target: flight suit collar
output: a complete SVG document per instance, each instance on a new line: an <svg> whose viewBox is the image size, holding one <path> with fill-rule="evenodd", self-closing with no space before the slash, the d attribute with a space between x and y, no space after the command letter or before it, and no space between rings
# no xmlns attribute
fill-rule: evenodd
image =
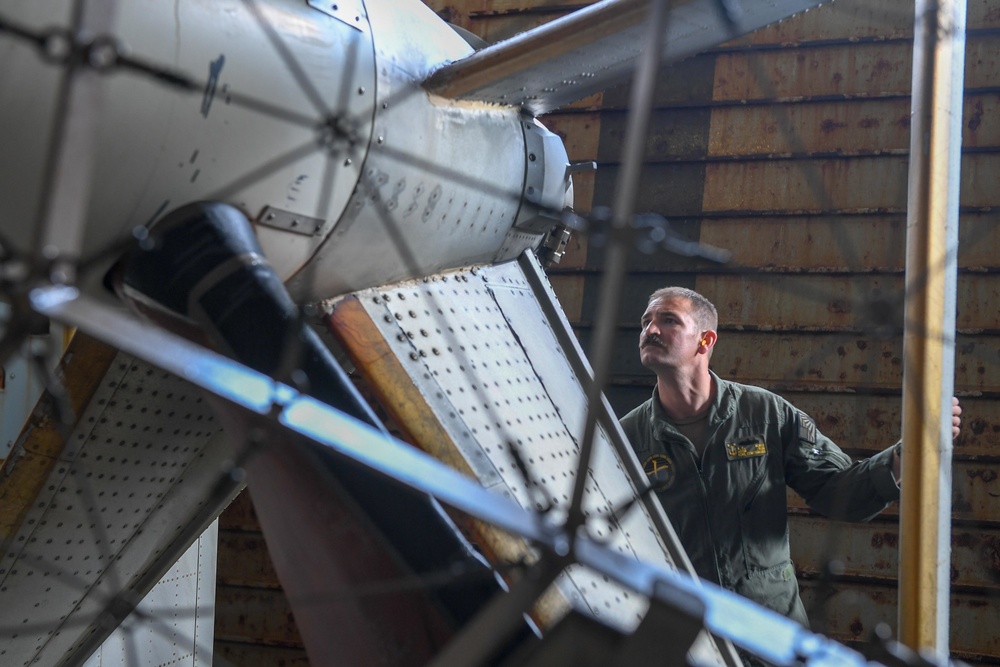
<svg viewBox="0 0 1000 667"><path fill-rule="evenodd" d="M709 410L708 419L710 425L716 425L732 416L736 408L735 384L721 379L717 374L710 370L709 372L715 382L716 392ZM659 400L657 386L653 387L651 406L654 435L660 440L667 435L677 435L678 433L666 413Z"/></svg>

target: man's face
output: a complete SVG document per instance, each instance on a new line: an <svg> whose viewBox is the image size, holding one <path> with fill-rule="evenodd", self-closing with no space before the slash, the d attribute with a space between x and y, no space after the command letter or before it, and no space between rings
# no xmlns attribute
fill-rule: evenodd
<svg viewBox="0 0 1000 667"><path fill-rule="evenodd" d="M661 298L650 302L641 319L641 330L639 339L640 359L643 366L655 371L661 368L682 368L695 363L702 338L700 326L694 318L689 300L684 298Z"/></svg>

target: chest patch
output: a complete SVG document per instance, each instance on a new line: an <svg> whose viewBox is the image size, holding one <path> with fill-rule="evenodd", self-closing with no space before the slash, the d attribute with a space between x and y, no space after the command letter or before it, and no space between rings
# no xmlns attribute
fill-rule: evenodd
<svg viewBox="0 0 1000 667"><path fill-rule="evenodd" d="M766 444L762 436L754 436L752 437L743 439L737 442L728 443L725 445L727 458L730 461L764 456L767 452Z"/></svg>
<svg viewBox="0 0 1000 667"><path fill-rule="evenodd" d="M646 473L648 481L653 490L659 492L664 491L672 487L676 479L676 468L673 461L669 457L664 454L653 454L645 459L642 464L644 472Z"/></svg>

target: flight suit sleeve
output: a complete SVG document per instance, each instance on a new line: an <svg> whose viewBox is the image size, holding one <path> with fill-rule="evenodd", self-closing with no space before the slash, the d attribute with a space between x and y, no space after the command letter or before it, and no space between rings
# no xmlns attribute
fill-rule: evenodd
<svg viewBox="0 0 1000 667"><path fill-rule="evenodd" d="M789 404L785 429L785 466L787 484L801 495L812 509L832 518L853 521L868 521L892 502L899 499L900 492L892 474L892 447L864 460L854 462L831 440L820 432L812 418Z"/></svg>

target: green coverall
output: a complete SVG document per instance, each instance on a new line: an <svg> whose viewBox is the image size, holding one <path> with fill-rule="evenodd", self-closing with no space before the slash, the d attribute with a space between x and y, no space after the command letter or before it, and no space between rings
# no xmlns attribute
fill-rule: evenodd
<svg viewBox="0 0 1000 667"><path fill-rule="evenodd" d="M899 489L892 475L892 447L868 459L854 463L836 444L819 432L812 420L786 400L763 389L723 380L712 372L717 391L708 416L708 444L700 461L692 444L668 420L654 390L652 398L621 418L621 424L699 576L808 626L790 556L788 536L786 485L798 492L813 509L830 517L853 521L867 521L899 497Z"/></svg>

